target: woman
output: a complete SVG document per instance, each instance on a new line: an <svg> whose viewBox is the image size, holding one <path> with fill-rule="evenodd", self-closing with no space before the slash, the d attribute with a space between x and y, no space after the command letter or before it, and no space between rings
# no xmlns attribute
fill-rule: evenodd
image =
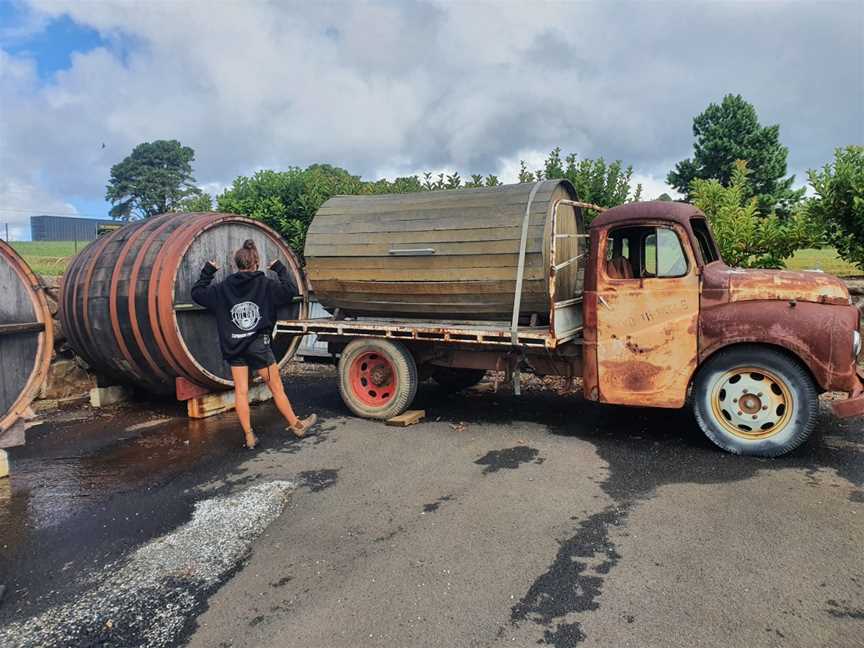
<svg viewBox="0 0 864 648"><path fill-rule="evenodd" d="M298 419L285 393L278 367L270 343L269 333L275 325L277 308L291 302L297 291L284 264L277 259L268 268L278 276L278 281L266 277L264 272L259 271L260 257L254 241L247 239L233 257L238 271L215 285L210 285L219 267L214 259L206 264L191 292L193 300L216 314L222 355L230 366L235 388L235 406L245 437L245 447L253 449L258 441L251 425L248 397L249 369L255 370L266 383L273 395L276 405L288 424L288 429L298 438L306 437L318 418L313 414L302 420Z"/></svg>

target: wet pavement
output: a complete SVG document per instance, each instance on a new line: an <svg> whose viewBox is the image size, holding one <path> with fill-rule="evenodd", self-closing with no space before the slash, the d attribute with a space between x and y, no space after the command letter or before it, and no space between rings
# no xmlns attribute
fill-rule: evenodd
<svg viewBox="0 0 864 648"><path fill-rule="evenodd" d="M288 390L299 412L318 411L322 419L320 436L299 442L284 435L272 404L252 409L262 443L254 452L242 451L233 414L192 423L175 404L148 404L56 419L29 432L27 446L11 451L13 479L0 481L0 582L6 586L0 619L0 644L23 645L367 646L760 646L861 646L864 627L864 423L823 416L815 439L778 461L736 457L718 451L697 431L689 413L599 406L572 395L533 390L521 397L481 390L447 397L430 384L421 388L416 405L427 410L427 421L405 429L350 418L339 399L331 368L292 378ZM241 510L249 511L241 523L222 524Z"/></svg>

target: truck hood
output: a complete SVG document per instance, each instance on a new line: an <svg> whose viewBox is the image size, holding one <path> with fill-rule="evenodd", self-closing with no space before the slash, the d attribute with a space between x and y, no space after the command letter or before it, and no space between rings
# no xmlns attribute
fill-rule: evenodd
<svg viewBox="0 0 864 648"><path fill-rule="evenodd" d="M851 303L848 288L841 280L831 275L815 271L800 272L783 270L744 269L730 268L719 262L715 262L705 267L703 277L703 286L705 290L722 290L726 292L730 302L761 300L784 300L847 305Z"/></svg>

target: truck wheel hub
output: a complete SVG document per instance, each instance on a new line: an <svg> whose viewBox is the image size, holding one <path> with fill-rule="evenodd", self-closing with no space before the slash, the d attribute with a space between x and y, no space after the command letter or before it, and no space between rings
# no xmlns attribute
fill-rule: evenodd
<svg viewBox="0 0 864 648"><path fill-rule="evenodd" d="M741 367L725 372L714 381L710 395L712 410L718 423L735 436L747 439L764 439L779 433L784 429L791 419L793 400L791 390L783 379L764 368L752 367Z"/></svg>
<svg viewBox="0 0 864 648"><path fill-rule="evenodd" d="M746 413L751 415L760 411L762 406L761 400L756 396L748 394L742 397L739 402L742 410Z"/></svg>
<svg viewBox="0 0 864 648"><path fill-rule="evenodd" d="M367 406L382 407L386 405L393 399L396 390L395 379L395 369L389 358L378 352L368 352L360 355L352 361L349 372L349 378L351 389L355 397Z"/></svg>
<svg viewBox="0 0 864 648"><path fill-rule="evenodd" d="M387 367L380 365L376 365L369 373L372 384L380 387L388 384L391 382L392 374L391 370Z"/></svg>

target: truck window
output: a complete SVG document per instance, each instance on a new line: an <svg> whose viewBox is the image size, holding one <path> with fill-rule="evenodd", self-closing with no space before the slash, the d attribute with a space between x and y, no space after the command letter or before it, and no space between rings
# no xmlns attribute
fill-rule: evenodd
<svg viewBox="0 0 864 648"><path fill-rule="evenodd" d="M695 218L691 220L691 226L697 241L703 264L707 264L717 260L720 258L706 221L702 218Z"/></svg>
<svg viewBox="0 0 864 648"><path fill-rule="evenodd" d="M687 274L687 260L678 236L673 230L665 228L656 228L644 238L644 271L642 276L663 278L683 276Z"/></svg>
<svg viewBox="0 0 864 648"><path fill-rule="evenodd" d="M612 230L608 236L605 260L606 275L613 279L629 279L685 276L688 270L687 258L677 234L672 229L660 227L641 227L623 227Z"/></svg>
<svg viewBox="0 0 864 648"><path fill-rule="evenodd" d="M638 259L633 258L638 247L641 228L619 228L610 232L607 242L605 261L606 274L611 278L618 279L633 279L636 275L633 268L638 267Z"/></svg>

